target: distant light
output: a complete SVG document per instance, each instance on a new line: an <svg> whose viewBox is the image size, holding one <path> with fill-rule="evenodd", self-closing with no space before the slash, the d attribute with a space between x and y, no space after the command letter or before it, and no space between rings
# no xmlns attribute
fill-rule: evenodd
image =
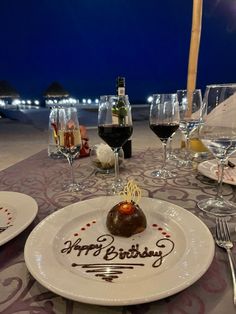
<svg viewBox="0 0 236 314"><path fill-rule="evenodd" d="M147 98L147 102L151 103L153 100L153 96L150 96Z"/></svg>
<svg viewBox="0 0 236 314"><path fill-rule="evenodd" d="M35 105L39 105L41 103L37 100L35 100L34 103Z"/></svg>
<svg viewBox="0 0 236 314"><path fill-rule="evenodd" d="M74 104L76 103L76 99L72 98L67 99L69 100L69 103Z"/></svg>
<svg viewBox="0 0 236 314"><path fill-rule="evenodd" d="M86 99L82 99L82 103L85 104L86 103Z"/></svg>
<svg viewBox="0 0 236 314"><path fill-rule="evenodd" d="M98 104L99 103L99 99L95 99L95 103Z"/></svg>
<svg viewBox="0 0 236 314"><path fill-rule="evenodd" d="M89 104L93 103L92 102L91 99L88 99L87 102Z"/></svg>
<svg viewBox="0 0 236 314"><path fill-rule="evenodd" d="M29 104L33 103L29 100L27 100L27 104L31 105Z"/></svg>
<svg viewBox="0 0 236 314"><path fill-rule="evenodd" d="M25 100L22 100L21 102L23 105L26 104Z"/></svg>
<svg viewBox="0 0 236 314"><path fill-rule="evenodd" d="M21 103L22 102L18 99L16 99L11 103L14 105L20 105Z"/></svg>

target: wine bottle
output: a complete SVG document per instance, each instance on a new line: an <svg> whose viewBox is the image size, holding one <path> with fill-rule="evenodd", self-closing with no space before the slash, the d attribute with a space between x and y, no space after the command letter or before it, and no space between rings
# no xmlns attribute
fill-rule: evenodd
<svg viewBox="0 0 236 314"><path fill-rule="evenodd" d="M127 114L126 109L124 106L125 88L125 78L123 77L117 77L116 86L118 99L117 103L118 115L118 121L119 125L125 125L126 117ZM130 158L132 155L132 140L130 139L128 139L124 145L123 144L122 148L124 152L124 158Z"/></svg>
<svg viewBox="0 0 236 314"><path fill-rule="evenodd" d="M117 94L119 98L118 102L119 101L122 101L122 96L125 96L125 78L123 77L117 77Z"/></svg>
<svg viewBox="0 0 236 314"><path fill-rule="evenodd" d="M125 78L123 77L118 77L116 82L117 96L117 102L113 109L113 112L115 116L116 116L118 121L117 121L119 126L125 126L127 113L126 111L125 100Z"/></svg>

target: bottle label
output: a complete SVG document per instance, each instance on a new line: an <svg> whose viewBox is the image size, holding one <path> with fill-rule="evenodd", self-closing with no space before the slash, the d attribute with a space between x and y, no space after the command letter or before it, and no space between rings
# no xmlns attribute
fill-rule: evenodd
<svg viewBox="0 0 236 314"><path fill-rule="evenodd" d="M123 87L118 87L118 96L125 96L125 88Z"/></svg>

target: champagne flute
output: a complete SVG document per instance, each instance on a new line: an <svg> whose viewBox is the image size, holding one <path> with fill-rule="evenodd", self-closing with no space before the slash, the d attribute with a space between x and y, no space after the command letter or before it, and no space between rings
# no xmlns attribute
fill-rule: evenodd
<svg viewBox="0 0 236 314"><path fill-rule="evenodd" d="M191 154L190 143L190 134L193 130L199 126L201 119L202 94L200 89L197 89L192 92L188 92L187 90L177 90L177 94L179 105L180 119L180 123L179 130L184 134L185 138L185 142L186 156L185 160L181 159L180 164L184 166L192 168Z"/></svg>
<svg viewBox="0 0 236 314"><path fill-rule="evenodd" d="M131 136L133 131L131 111L131 108L127 94L123 96L107 95L109 96L101 96L100 99L98 114L98 133L101 138L111 147L114 153L115 163L115 178L110 190L108 194L116 194L123 190L124 185L122 180L119 174L119 151L121 148Z"/></svg>
<svg viewBox="0 0 236 314"><path fill-rule="evenodd" d="M81 137L78 119L77 109L74 107L64 107L59 109L58 138L59 151L66 157L70 167L71 181L68 185L64 187L70 192L75 192L80 191L83 187L81 183L75 182L74 171L73 163L75 158L79 156L81 145Z"/></svg>
<svg viewBox="0 0 236 314"><path fill-rule="evenodd" d="M236 203L224 199L222 193L222 185L224 174L225 165L228 163L228 157L236 151L236 120L235 116L236 100L236 84L223 84L221 85L210 85L206 87L203 104L203 124L200 128L199 136L203 143L214 156L218 163L218 176L217 193L216 197L202 200L198 203L198 207L205 212L218 216L231 215L236 215Z"/></svg>
<svg viewBox="0 0 236 314"><path fill-rule="evenodd" d="M158 136L162 143L163 149L163 165L161 169L156 170L152 172L152 176L165 179L175 177L175 174L170 171L166 169L166 162L167 150L166 148L168 140L174 132L178 129L179 125L179 105L177 99L177 94L153 94L153 99L151 104L150 111L149 124L152 131Z"/></svg>

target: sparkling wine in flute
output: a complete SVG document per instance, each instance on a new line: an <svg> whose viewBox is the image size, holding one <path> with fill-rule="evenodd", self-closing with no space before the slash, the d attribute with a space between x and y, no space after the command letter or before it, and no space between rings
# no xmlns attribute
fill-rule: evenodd
<svg viewBox="0 0 236 314"><path fill-rule="evenodd" d="M79 183L75 181L73 166L75 158L79 156L81 145L81 138L80 129L77 110L75 107L64 107L59 109L58 132L58 144L60 152L66 157L70 167L71 179L70 183L65 186L66 190L70 192L77 192L83 189L83 184Z"/></svg>
<svg viewBox="0 0 236 314"><path fill-rule="evenodd" d="M80 130L78 129L74 129L72 130L60 130L59 133L59 137L60 149L63 154L67 157L68 156L72 156L70 157L75 158L78 154L80 152L81 144L81 139Z"/></svg>

